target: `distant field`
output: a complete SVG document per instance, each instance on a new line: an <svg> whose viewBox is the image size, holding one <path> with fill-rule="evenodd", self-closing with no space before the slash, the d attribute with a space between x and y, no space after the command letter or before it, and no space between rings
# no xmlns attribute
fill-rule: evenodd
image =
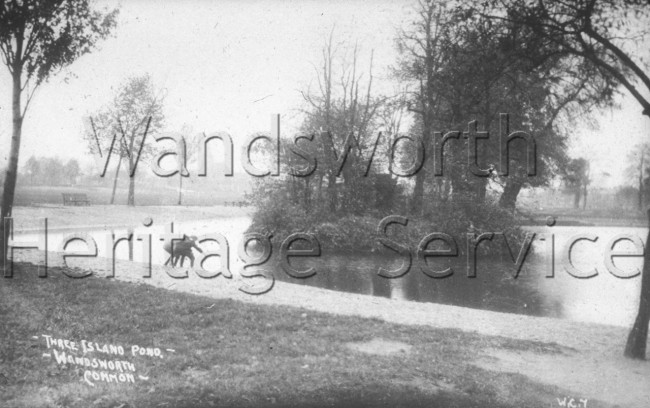
<svg viewBox="0 0 650 408"><path fill-rule="evenodd" d="M90 225L100 229L108 227L139 225L145 217L151 217L157 225L165 225L171 222L183 222L221 218L248 217L253 207L216 206L150 206L140 205L133 207L122 205L58 206L43 205L41 206L16 206L13 211L14 227L17 231L42 228L42 218L48 218L49 228L71 228Z"/></svg>
<svg viewBox="0 0 650 408"><path fill-rule="evenodd" d="M93 205L105 205L110 203L112 188L80 185L70 187L66 186L22 186L18 185L14 202L14 206L28 206L48 204L53 205L62 205L62 193L83 193L87 195ZM213 191L209 192L189 190L183 192L183 205L211 206L224 204L226 202L240 201L244 200L243 194L231 191ZM168 187L164 187L156 189L149 189L136 186L135 193L136 205L150 206L155 205L176 205L178 201L178 191ZM128 189L122 188L116 191L115 204L127 204Z"/></svg>
<svg viewBox="0 0 650 408"><path fill-rule="evenodd" d="M548 217L553 217L557 225L609 226L630 227L646 227L648 224L647 216L642 212L627 209L616 211L604 209L589 209L585 210L570 208L546 208L542 210L536 209L525 208L520 210L526 224L530 223L533 225L545 225L547 221Z"/></svg>

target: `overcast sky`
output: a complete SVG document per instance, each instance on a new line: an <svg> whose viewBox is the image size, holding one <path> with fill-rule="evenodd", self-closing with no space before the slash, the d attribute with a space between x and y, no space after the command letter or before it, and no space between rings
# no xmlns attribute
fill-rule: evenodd
<svg viewBox="0 0 650 408"><path fill-rule="evenodd" d="M129 1L121 4L119 23L114 36L101 44L99 50L83 57L42 87L30 107L24 126L21 153L21 166L30 155L84 158L87 154L86 142L82 138L82 117L92 113L108 102L115 90L127 77L147 72L151 74L155 85L166 91L165 109L167 130L177 130L186 123L197 131L228 131L233 137L236 146L251 132L268 130L271 113L281 113L284 132L291 132L299 123L297 110L303 103L298 90L306 87L314 77L313 64L319 64L321 48L333 27L335 40L360 43L364 65L374 49L376 84L388 93L393 85L388 81L386 69L396 58L393 40L399 26L407 21L413 2L385 1L273 1L265 2L239 1ZM627 153L633 145L650 136L650 126L633 100L624 97L621 110L608 111L599 116L600 129L577 128L572 141L572 154L592 157L594 167L612 175L609 183L620 182L626 162ZM0 143L3 153L7 151L10 134L10 94L9 79L5 67L0 67ZM100 6L116 6L117 2L105 1ZM639 50L648 50L647 44L638 44Z"/></svg>

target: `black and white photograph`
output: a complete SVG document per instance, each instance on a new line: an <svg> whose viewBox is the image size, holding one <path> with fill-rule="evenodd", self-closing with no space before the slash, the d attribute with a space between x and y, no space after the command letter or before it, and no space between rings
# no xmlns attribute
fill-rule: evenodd
<svg viewBox="0 0 650 408"><path fill-rule="evenodd" d="M342 407L503 408L650 408L650 363L647 359L650 316L650 117L650 1L641 0L1 0L0 21L0 408Z"/></svg>

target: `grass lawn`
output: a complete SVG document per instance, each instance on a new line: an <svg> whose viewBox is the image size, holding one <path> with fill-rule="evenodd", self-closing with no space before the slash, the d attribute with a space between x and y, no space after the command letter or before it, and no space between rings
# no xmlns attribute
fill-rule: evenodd
<svg viewBox="0 0 650 408"><path fill-rule="evenodd" d="M0 280L0 399L2 407L115 407L303 406L470 407L557 407L556 398L565 395L567 391L535 383L520 375L489 372L471 365L485 348L525 349L545 353L559 353L553 345L482 336L455 330L390 324L382 321L309 312L297 308L250 305L232 300L218 300L102 278L73 279L63 276L60 269L51 268L48 279L38 278L36 268L28 264L18 264L15 278ZM129 361L136 366L135 383L108 383L95 380L93 387L83 380L86 367L58 364L50 354L42 334L78 342L82 340L124 346L124 357L94 352L85 356ZM350 349L348 343L367 342L375 338L411 345L409 350L385 355L366 353ZM163 358L131 355L131 344L163 349Z"/></svg>
<svg viewBox="0 0 650 408"><path fill-rule="evenodd" d="M62 205L62 193L85 193L93 205L109 205L113 188L94 184L90 184L70 186L38 186L24 185L19 183L16 189L14 205L23 206L48 204L53 205ZM137 205L176 205L178 201L178 193L177 188L164 185L157 179L137 181L135 191L135 201ZM207 190L198 188L190 189L191 185L183 191L183 204L207 206L222 204L226 202L244 200L243 193L223 189ZM128 187L124 185L116 190L115 205L126 205L128 198ZM214 184L218 186L218 179Z"/></svg>
<svg viewBox="0 0 650 408"><path fill-rule="evenodd" d="M633 210L621 210L615 211L607 209L589 209L585 210L572 208L546 208L542 210L523 207L521 210L527 224L531 221L531 218L535 219L534 225L545 225L547 217L554 217L558 226L566 225L603 226L638 227L646 227L648 223L647 217L644 212Z"/></svg>
<svg viewBox="0 0 650 408"><path fill-rule="evenodd" d="M143 206L131 207L119 205L94 205L92 206L29 207L18 206L13 208L14 228L17 232L24 229L42 229L42 218L47 218L49 229L68 228L90 225L96 228L123 226L137 228L142 226L143 219L150 216L156 226L165 226L172 222L176 223L189 221L206 220L221 218L246 217L249 213L250 209L228 206L213 206L209 207L191 206Z"/></svg>

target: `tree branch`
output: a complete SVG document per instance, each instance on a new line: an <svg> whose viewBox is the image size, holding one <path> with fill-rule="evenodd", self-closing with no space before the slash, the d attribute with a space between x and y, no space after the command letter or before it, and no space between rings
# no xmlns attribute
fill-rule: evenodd
<svg viewBox="0 0 650 408"><path fill-rule="evenodd" d="M600 43L614 54L620 61L631 69L650 91L650 79L645 73L630 57L614 44L606 38L602 36L590 27L585 30L586 34Z"/></svg>

